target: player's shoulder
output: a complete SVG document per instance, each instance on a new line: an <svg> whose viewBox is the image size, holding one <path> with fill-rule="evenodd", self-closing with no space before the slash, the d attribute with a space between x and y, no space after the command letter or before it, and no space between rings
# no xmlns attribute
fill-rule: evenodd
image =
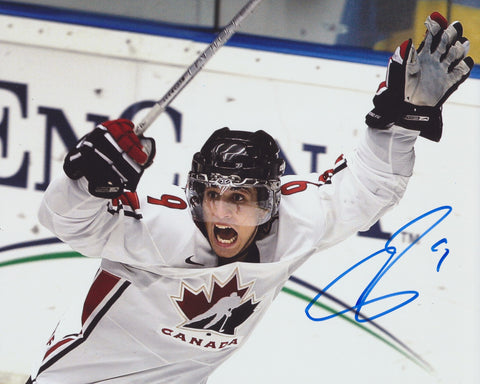
<svg viewBox="0 0 480 384"><path fill-rule="evenodd" d="M332 184L334 177L347 167L347 162L344 155L340 155L336 160L333 167L324 171L323 173L316 172L312 173L289 175L283 176L281 179L281 188L282 196L289 196L297 194L298 192L309 191L315 189L315 187L320 187L324 185Z"/></svg>
<svg viewBox="0 0 480 384"><path fill-rule="evenodd" d="M138 188L137 192L141 205L145 207L153 205L160 208L180 210L186 210L188 207L184 188L177 185L162 183L157 183L159 184L142 186Z"/></svg>
<svg viewBox="0 0 480 384"><path fill-rule="evenodd" d="M154 237L162 238L162 242L167 242L170 235L172 241L178 240L178 234L182 232L190 232L194 231L195 226L190 213L184 189L176 185L164 184L159 184L153 188L139 188L137 191L141 216L141 220L149 229L150 234Z"/></svg>
<svg viewBox="0 0 480 384"><path fill-rule="evenodd" d="M309 174L293 175L286 175L281 178L281 191L282 199L297 195L298 193L310 190L321 185L320 179L321 175L317 173L307 173Z"/></svg>
<svg viewBox="0 0 480 384"><path fill-rule="evenodd" d="M136 192L127 192L109 203L109 213L116 213L123 211L125 215L138 219L145 224L150 222L160 226L162 222L171 223L183 222L187 220L191 220L187 202L184 190L179 186L168 184L159 184L155 186L139 186Z"/></svg>

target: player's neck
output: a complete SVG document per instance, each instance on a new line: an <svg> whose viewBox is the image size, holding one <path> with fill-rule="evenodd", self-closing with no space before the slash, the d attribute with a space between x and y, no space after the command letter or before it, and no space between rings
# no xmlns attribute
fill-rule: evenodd
<svg viewBox="0 0 480 384"><path fill-rule="evenodd" d="M259 252L255 242L251 242L253 243L243 251L237 255L233 257L229 258L218 257L218 266L220 266L239 261L239 262L258 263L260 262L259 256Z"/></svg>

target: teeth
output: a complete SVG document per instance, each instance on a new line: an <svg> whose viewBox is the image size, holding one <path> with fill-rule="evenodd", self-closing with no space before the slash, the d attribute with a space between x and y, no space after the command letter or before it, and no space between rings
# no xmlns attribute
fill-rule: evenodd
<svg viewBox="0 0 480 384"><path fill-rule="evenodd" d="M236 239L236 237L233 238L228 240L229 239L223 239L217 236L218 237L216 237L219 242L223 244L232 244Z"/></svg>
<svg viewBox="0 0 480 384"><path fill-rule="evenodd" d="M224 225L218 225L219 224L215 225L215 227L220 230L230 230L234 232L234 234L228 238L224 238L220 236L220 233L217 233L215 236L218 242L222 244L228 245L234 243L237 239L238 236L237 235L233 229L232 227Z"/></svg>

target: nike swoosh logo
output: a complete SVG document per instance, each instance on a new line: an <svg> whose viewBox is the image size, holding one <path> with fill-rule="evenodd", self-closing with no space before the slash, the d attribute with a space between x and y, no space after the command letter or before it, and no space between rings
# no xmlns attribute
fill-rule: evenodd
<svg viewBox="0 0 480 384"><path fill-rule="evenodd" d="M205 266L203 264L199 263L196 262L191 259L195 256L193 255L185 259L185 262L188 264L201 266Z"/></svg>

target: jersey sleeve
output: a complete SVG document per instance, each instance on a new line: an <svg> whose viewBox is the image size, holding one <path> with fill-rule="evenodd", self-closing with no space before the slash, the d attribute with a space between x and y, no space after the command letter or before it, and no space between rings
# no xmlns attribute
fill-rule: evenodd
<svg viewBox="0 0 480 384"><path fill-rule="evenodd" d="M292 228L301 228L301 235L296 235L302 242L318 249L322 249L332 246L359 231L368 230L377 220L398 203L403 196L410 176L412 175L415 157L413 146L419 133L395 126L385 130L378 130L369 128L357 147L350 155L338 157L335 167L321 174L313 174L304 179L292 176L284 180L282 188L282 200L280 216L280 225L287 242L292 245Z"/></svg>
<svg viewBox="0 0 480 384"><path fill-rule="evenodd" d="M111 211L111 200L98 198L90 195L87 189L86 179L72 180L62 175L53 180L45 192L38 214L40 222L61 240L69 245L76 251L88 257L99 257L139 266L148 265L153 259L158 265L165 262L161 253L154 243L149 232L148 227L142 220L138 220L133 217L128 217L128 213Z"/></svg>

